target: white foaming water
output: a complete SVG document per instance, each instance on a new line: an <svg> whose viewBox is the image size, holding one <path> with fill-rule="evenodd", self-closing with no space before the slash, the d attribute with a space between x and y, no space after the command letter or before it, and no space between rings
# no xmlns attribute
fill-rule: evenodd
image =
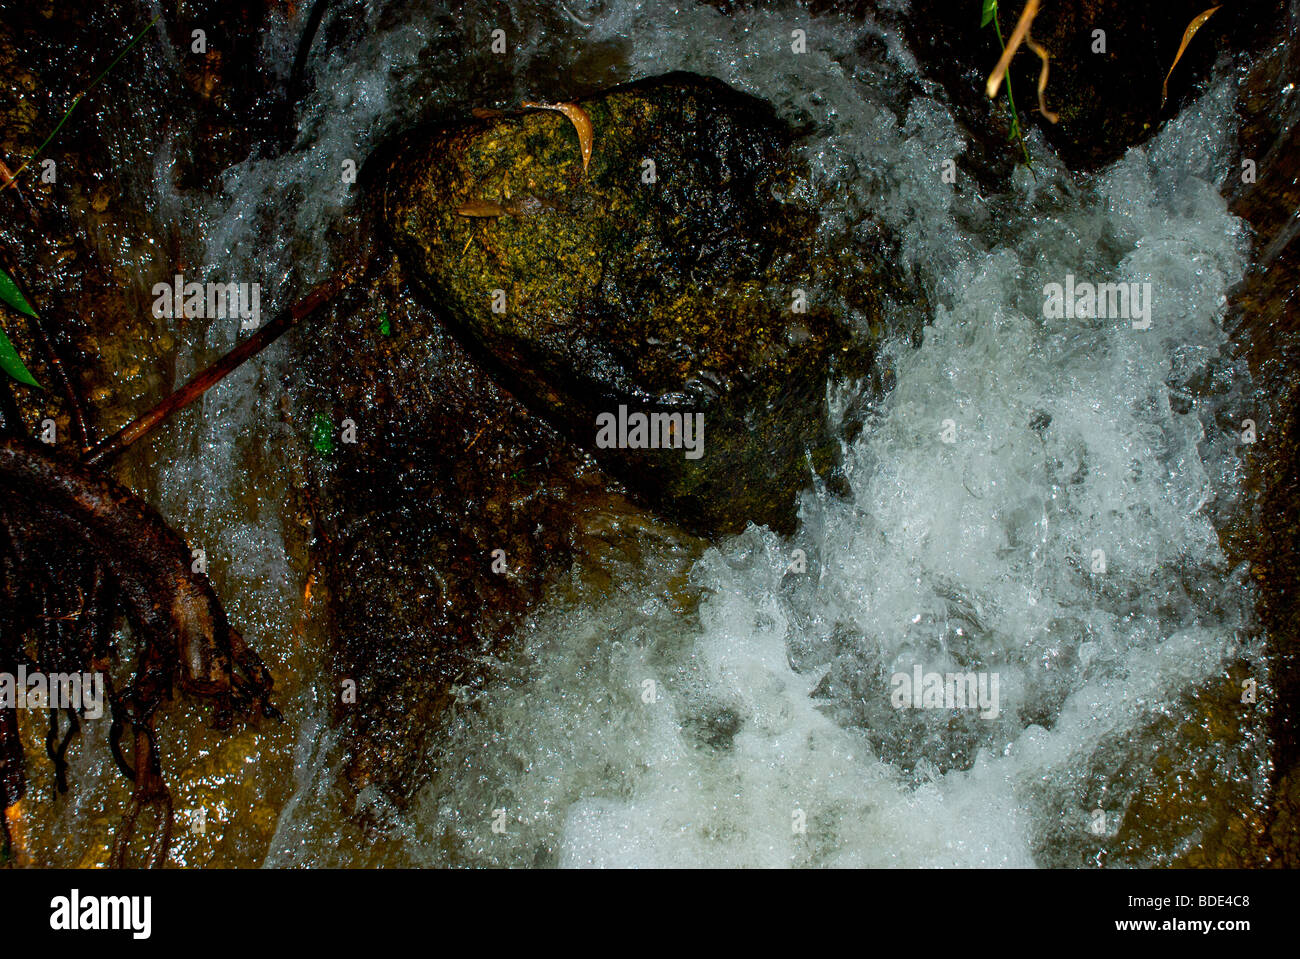
<svg viewBox="0 0 1300 959"><path fill-rule="evenodd" d="M1228 155L1233 85L1224 79L1150 143L1086 182L1062 173L1049 149L1034 139L1035 175L1019 170L1010 195L981 197L965 176L944 184L941 164L965 148L948 108L918 81L906 47L885 30L797 13L718 13L699 4L564 3L561 28L512 23L514 77L597 44L629 40L609 82L683 69L717 76L816 126L804 148L813 174L807 198L825 211L824 243L868 243L873 220L898 236L900 268L915 271L933 304L919 348L899 337L882 350L895 382L844 457L850 496L810 489L792 539L755 528L706 550L650 537L638 562L613 565L613 588L593 587L581 570L520 628L515 651L486 688L464 694L436 760L440 773L398 822L404 859L428 863L607 865L1026 865L1049 862L1065 834L1087 830L1089 767L1137 761L1154 747L1144 729L1182 695L1219 675L1249 635L1252 595L1242 573L1228 569L1211 522L1238 496L1242 469L1231 435L1212 428L1215 413L1247 406L1247 373L1221 360L1223 293L1245 268L1245 236L1216 190L1218 160ZM420 91L449 103L476 89L454 41L485 32L498 14L490 3L451 18L370 8L363 39L322 53L301 148L277 160L252 160L229 172L225 197L196 211L211 278L263 282L263 311L283 302L292 270L304 285L327 273L332 256L323 238L347 208L338 165L421 114ZM272 664L291 660L290 615L301 589L288 563L282 490L262 489L249 507L245 462L259 460L262 482L289 484L299 450L268 397L289 359L269 353L206 397L187 444L159 477L165 511L224 560L221 593ZM298 792L284 809L268 863L362 861L343 844L330 734L310 706L287 705L299 729ZM929 671L997 672L1001 701L997 719L890 707L890 676L919 664ZM1135 331L1125 319L1044 319L1043 286L1071 274L1093 281L1152 281L1152 328ZM267 57L283 70L292 49L285 30L268 39ZM863 388L839 383L831 393L836 412L858 405ZM233 328L208 330L208 350L234 343ZM789 52L790 30L808 30L808 53ZM807 557L807 572L787 572L798 549Z"/></svg>
<svg viewBox="0 0 1300 959"><path fill-rule="evenodd" d="M521 630L521 658L459 719L411 836L438 862L450 833L465 861L579 866L1028 865L1049 861L1067 832L1085 835L1087 771L1117 739L1138 756L1155 748L1143 730L1181 695L1216 677L1248 641L1251 597L1243 572L1227 569L1207 507L1228 507L1242 478L1232 437L1204 433L1216 405L1189 392L1197 375L1230 384L1218 405L1246 402L1248 375L1219 359L1225 292L1245 268L1246 238L1216 190L1216 158L1228 155L1232 87L1224 81L1150 143L1089 182L1073 181L1035 141L1036 176L1020 170L1011 196L989 198L941 182L940 163L964 147L946 106L918 96L896 113L888 96L909 81L905 55L873 61L854 51L873 30L752 13L732 22L700 9L642 5L618 10L592 26L593 37L635 36L629 77L678 68L716 75L818 125L806 149L829 237L879 218L899 234L904 265L917 267L936 305L919 348L893 341L885 351L897 382L846 456L850 498L815 489L803 497L801 530L789 541L755 528L694 560L665 548L656 562L615 571L619 587L601 595L577 585ZM988 671L1000 676L1000 717L894 711L888 679L919 664L929 671ZM1155 297L1150 330L1135 330L1127 319L1043 319L1043 286L1072 274L1095 281L1151 281ZM784 47L794 25L809 29L810 54L792 57ZM686 565L699 609L671 583ZM788 572L797 548L808 557L808 573ZM834 397L845 406L856 391L845 385ZM486 828L497 809L505 834Z"/></svg>

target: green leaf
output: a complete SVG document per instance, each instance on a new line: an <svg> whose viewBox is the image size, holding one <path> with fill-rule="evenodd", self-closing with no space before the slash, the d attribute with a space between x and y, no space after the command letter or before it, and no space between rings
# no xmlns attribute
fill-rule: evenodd
<svg viewBox="0 0 1300 959"><path fill-rule="evenodd" d="M983 0L981 28L986 27L992 20L996 14L997 10L997 0Z"/></svg>
<svg viewBox="0 0 1300 959"><path fill-rule="evenodd" d="M0 369L17 381L33 387L40 387L26 367L18 353L6 335L0 329Z"/></svg>
<svg viewBox="0 0 1300 959"><path fill-rule="evenodd" d="M323 413L317 413L313 419L312 428L312 444L318 454L328 456L334 452L333 425L329 417Z"/></svg>
<svg viewBox="0 0 1300 959"><path fill-rule="evenodd" d="M380 318L380 334L386 336L391 336L391 325L389 316L386 312L382 312Z"/></svg>
<svg viewBox="0 0 1300 959"><path fill-rule="evenodd" d="M23 295L14 281L4 270L0 268L0 300L20 312L28 316L35 316L35 312Z"/></svg>

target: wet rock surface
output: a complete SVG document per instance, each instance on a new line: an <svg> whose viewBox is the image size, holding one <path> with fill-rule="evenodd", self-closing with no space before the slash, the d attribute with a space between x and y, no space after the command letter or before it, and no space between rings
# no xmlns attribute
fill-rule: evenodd
<svg viewBox="0 0 1300 959"><path fill-rule="evenodd" d="M437 772L437 730L461 695L481 680L515 622L577 556L623 548L641 524L625 489L693 529L739 528L749 521L790 527L797 491L811 480L810 450L824 472L831 466L824 397L834 358L850 340L825 307L790 310L795 287L812 301L823 279L808 269L816 216L770 194L797 188L799 171L789 152L792 134L764 104L713 81L681 75L639 83L582 102L598 132L588 174L568 119L542 112L469 121L400 147L379 197L398 252L362 308L344 311L306 344L296 421L315 446L313 523L336 644L337 713L348 726L348 780L399 801ZM622 406L637 410L704 414L703 456L689 459L690 433L679 448L603 450L596 444L596 415ZM492 290L510 287L506 313L491 312ZM654 158L657 183L642 182L643 158ZM467 217L458 211L474 202L491 215Z"/></svg>
<svg viewBox="0 0 1300 959"><path fill-rule="evenodd" d="M1300 538L1300 394L1296 386L1300 363L1300 244L1297 240L1296 211L1300 209L1300 113L1294 86L1300 77L1300 61L1291 45L1280 43L1251 63L1241 104L1242 131L1236 173L1249 160L1254 176L1233 175L1224 191L1232 197L1232 210L1252 226L1256 264L1232 293L1225 322L1270 401L1268 408L1252 411L1259 439L1251 448L1251 486L1256 490L1258 508L1229 531L1228 549L1247 560L1261 588L1260 617L1269 636L1271 700L1268 705L1273 764L1270 801L1265 816L1267 846L1278 861L1293 866L1298 862L1294 811L1300 803L1300 669Z"/></svg>
<svg viewBox="0 0 1300 959"><path fill-rule="evenodd" d="M620 483L584 455L595 435L586 381L646 376L655 386L686 376L668 352L644 368L617 353L593 375L583 365L603 344L557 342L540 311L492 335L494 314L449 316L439 286L394 268L369 303L293 339L295 375L309 397L285 414L312 452L306 477L316 566L303 607L329 610L337 641L330 688L357 681L356 701L337 700L335 715L347 724L352 782L400 795L436 771L439 721L501 650L521 611L562 576L573 556L624 548L639 512L623 498ZM175 350L148 315L145 277L169 276L184 245L176 218L144 219L153 139L125 120L110 96L89 101L58 142L69 171L48 195L50 213L35 227L15 204L4 227L9 266L29 280L92 368L78 374L100 400L101 429L111 429L167 388ZM1254 545L1277 651L1279 703L1272 709L1279 735L1275 797L1267 810L1242 810L1253 801L1212 769L1188 769L1189 758L1243 730L1239 672L1184 704L1189 721L1177 725L1189 747L1097 775L1134 810L1107 854L1114 861L1143 865L1176 829L1187 865L1254 863L1296 853L1294 622L1297 448L1292 397L1284 435L1259 469L1270 507L1264 543ZM288 789L292 730L269 743L246 736L225 744L178 704L163 733L167 742L191 738L194 765L176 785L179 808L249 807L254 819L189 840L189 861L258 862ZM1285 385L1295 362L1287 333L1294 330L1294 243L1286 244L1296 171L1261 162L1270 213L1249 216L1276 262L1249 279L1237 303L1260 361ZM18 76L32 61L0 58L26 95L6 104L7 156L28 152L104 54L113 55L136 24L111 10L76 26L90 51L84 70L59 79L57 43L47 48L54 67L29 81ZM228 146L192 157L205 168L177 172L186 183L200 184L246 151L232 80L212 75L222 58L171 74L159 53L141 49L141 65L124 64L122 83L163 76L159 102L184 104L181 87L210 95L214 117L146 117L146 129L173 123L215 124L198 139ZM563 198L574 220L593 212L579 199L601 173L602 130L586 177L571 125L559 114L538 112L485 120L474 129L531 130L560 176L543 192ZM488 249L502 261L526 263L535 224L557 225L560 210L527 206L496 218L448 216L447 228L485 260L452 277L469 284L485 271ZM758 275L784 293L806 276L797 224L809 218L784 194L771 208L796 210L780 236L755 241L784 252L765 264L762 251L732 250L733 263L758 264ZM837 336L832 327L819 328L812 347L762 340L753 366L783 383L764 357L809 358L813 368L829 370ZM1287 105L1264 97L1259 108L1274 128L1245 131L1251 157L1297 155L1292 137L1277 136ZM750 302L733 290L747 329L768 335L761 318L770 311L789 323L788 297ZM506 205L531 195L491 167L484 179L458 181L501 188L464 194ZM725 328L725 311L704 309L712 324L687 342L693 358L750 356L747 347L719 354L705 335ZM73 843L82 864L102 863L117 817L100 813L94 840ZM1018 104L1030 113L1038 60L1025 50L1016 56ZM491 356L511 343L546 372L546 388ZM23 394L25 415L58 417L60 438L70 434L56 394ZM660 308L675 291L651 282L606 303ZM759 511L812 476L805 466L754 499ZM1194 59L1194 45L1171 80L1171 114L1180 77L1203 78L1208 61ZM649 503L654 492L638 466L609 462ZM138 449L123 466L147 487L155 465ZM35 859L70 862L52 836L33 841ZM779 157L788 134L776 128L756 141L777 146L751 166ZM549 283L535 295L566 304L574 283L554 289L555 265ZM250 480L249 499L299 495ZM674 275L690 244L656 253ZM53 5L33 6L31 30L63 12ZM263 779L248 779L249 757L260 749L279 758L254 767ZM726 716L700 735L709 744L729 736ZM986 70L956 52L980 92ZM630 185L639 187L639 156L626 157ZM415 242L401 266L418 265L425 249ZM641 329L614 331L644 351ZM356 444L340 439L345 418L356 424ZM1212 40L1225 6L1196 40ZM718 435L706 416L706 461ZM597 330L599 318L577 307L573 315ZM39 833L48 823L38 808L27 825ZM1081 850L1080 862L1094 862L1100 841ZM1081 794L1078 815L1086 815L1096 797ZM683 522L712 524L683 506ZM760 455L735 472L768 468ZM28 356L35 348L20 330L14 337ZM1014 148L998 139L994 149L1014 160ZM183 48L184 21L168 25ZM1002 21L1007 29L1019 7L1008 4ZM126 800L115 784L109 811ZM812 294L813 311L798 322L820 324Z"/></svg>
<svg viewBox="0 0 1300 959"><path fill-rule="evenodd" d="M15 277L47 322L52 344L85 411L87 430L92 440L113 431L167 392L176 381L181 335L150 312L152 281L188 269L192 248L185 218L157 203L155 175L160 162L180 190L209 190L218 173L245 157L269 119L263 112L269 77L252 69L253 61L235 54L267 16L264 2L226 4L200 2L167 11L125 55L126 46L149 25L151 16L132 4L108 3L91 9L48 2L0 4L0 154L13 173L43 144L44 149L0 195L0 264ZM275 826L276 785L257 774L240 782L251 755L284 755L293 735L284 723L220 731L210 728L212 716L184 699L165 704L158 717L159 753L179 818L203 807L216 811L233 798L250 816L205 832L177 829L170 862L256 862L249 851L265 844ZM9 810L16 863L100 867L109 862L132 788L112 767L101 777L97 767L109 753L106 722L86 721L68 749L70 795L52 801L54 770L46 755L44 723L16 723L28 764L27 798ZM57 455L75 457L80 440L71 407L31 323L6 308L0 321L43 388L12 387L25 431L33 435L52 419ZM56 542L63 571L31 583L73 624L85 613L84 591L72 550ZM156 503L157 444L135 447L109 470L120 481ZM123 629L110 667L123 683L136 664L135 640ZM177 128L192 131L193 150L167 161L163 147ZM187 55L195 23L203 25L214 56ZM194 517L166 516L185 537ZM73 828L71 818L85 802L96 808ZM213 575L220 598L229 601L223 570ZM295 682L281 660L273 664L278 681ZM48 143L44 143L74 101L78 104ZM26 594L15 600L19 611L37 601ZM93 88L89 85L121 54L121 59ZM260 646L266 637L251 629L250 641Z"/></svg>
<svg viewBox="0 0 1300 959"><path fill-rule="evenodd" d="M833 445L825 426L825 387L836 354L846 349L847 336L825 304L827 260L813 251L817 215L795 199L805 173L790 150L792 133L765 104L713 80L682 74L638 82L578 102L595 128L595 148L586 171L570 120L550 110L503 115L453 125L401 146L377 193L382 216L414 287L498 370L511 387L659 511L699 532L735 532L750 522L791 530L796 492L831 467ZM672 434L653 423L638 437L635 416L673 415ZM600 436L600 427L617 420L619 436Z"/></svg>
<svg viewBox="0 0 1300 959"><path fill-rule="evenodd" d="M509 628L572 557L582 512L616 505L619 492L599 470L490 377L428 310L404 292L395 272L378 288L374 302L337 320L307 346L300 386L309 400L295 415L314 443L310 472L320 603L331 611L337 712L349 732L348 778L358 788L374 785L398 800L418 787L436 767L433 749L443 714L455 701L457 688L479 683Z"/></svg>
<svg viewBox="0 0 1300 959"><path fill-rule="evenodd" d="M265 3L242 0L228 5L195 3L169 13L87 94L89 85L150 22L128 5L110 4L91 12L57 3L5 4L0 21L0 149L12 173L36 152L77 97L83 97L44 150L0 196L0 263L16 277L48 322L54 347L82 399L90 433L101 437L122 425L166 389L174 372L176 337L147 310L150 280L183 271L187 238L180 221L170 220L148 200L160 147L174 126L193 130L196 150L171 158L170 172L178 186L208 189L222 170L246 156L257 133L266 130L267 77L253 77L248 61L230 53L266 16ZM29 425L48 417L55 419L59 445L76 439L70 409L27 324L10 314L4 324L45 390L18 389L18 401ZM202 22L214 55L186 57L192 22ZM153 95L144 110L130 104L126 92L137 88L147 76Z"/></svg>

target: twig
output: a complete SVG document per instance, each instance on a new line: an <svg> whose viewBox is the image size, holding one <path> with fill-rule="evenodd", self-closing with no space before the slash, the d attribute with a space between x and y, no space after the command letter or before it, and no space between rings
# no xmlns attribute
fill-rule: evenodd
<svg viewBox="0 0 1300 959"><path fill-rule="evenodd" d="M1017 37L1021 29L1019 22L1013 37L1013 44L1009 46L1004 40L1000 26L1000 12L993 1L991 17L1002 53L998 63L990 77L986 88L989 98L994 99L1019 41ZM1026 165L1032 170L1032 160L1019 122L1018 111L1015 104L1011 80L1007 77L1007 98L1010 115L1011 132L1021 146ZM1028 4L1022 14L1022 22L1029 9ZM1036 14L1037 0L1030 0L1034 7ZM1024 29L1027 34L1027 23Z"/></svg>
<svg viewBox="0 0 1300 959"><path fill-rule="evenodd" d="M1039 110L1040 114L1054 124L1059 123L1059 115L1046 109L1044 94L1048 80L1050 56L1047 50L1037 43L1026 32L1025 43L1041 59L1041 67L1037 87Z"/></svg>
<svg viewBox="0 0 1300 959"><path fill-rule="evenodd" d="M152 431L175 412L191 404L246 361L262 351L299 322L330 303L342 292L356 282L357 278L353 273L341 272L312 289L303 299L278 314L255 334L193 377L182 387L165 398L112 436L102 441L82 457L81 462L88 465L98 465L115 456Z"/></svg>
<svg viewBox="0 0 1300 959"><path fill-rule="evenodd" d="M301 97L307 61L328 4L330 0L315 0L309 12L299 43L287 86L283 105L284 117L282 124L282 148L288 150L297 131L292 121L294 108Z"/></svg>
<svg viewBox="0 0 1300 959"><path fill-rule="evenodd" d="M1023 10L1009 41L1005 45L1002 55L987 81L986 92L990 99L995 98L1012 58L1027 34L1031 23L1038 11L1039 0L1028 0Z"/></svg>
<svg viewBox="0 0 1300 959"><path fill-rule="evenodd" d="M67 403L74 438L80 451L89 450L91 445L85 410L77 392L56 349L51 331L40 312L36 311L29 321L35 337L46 359L47 364Z"/></svg>

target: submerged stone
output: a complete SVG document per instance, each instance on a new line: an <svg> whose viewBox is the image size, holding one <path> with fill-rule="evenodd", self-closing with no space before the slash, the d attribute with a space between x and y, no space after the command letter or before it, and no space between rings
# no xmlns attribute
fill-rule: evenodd
<svg viewBox="0 0 1300 959"><path fill-rule="evenodd" d="M531 110L469 119L402 142L378 190L380 213L411 283L489 362L510 389L551 420L643 499L675 521L700 533L737 531L751 522L792 529L798 490L833 465L835 445L828 433L825 392L832 365L849 340L829 305L830 261L815 250L818 215L799 195L808 178L792 147L794 134L767 105L716 80L674 73L612 89L578 103L594 127L594 146L587 169L573 121L555 110Z"/></svg>

